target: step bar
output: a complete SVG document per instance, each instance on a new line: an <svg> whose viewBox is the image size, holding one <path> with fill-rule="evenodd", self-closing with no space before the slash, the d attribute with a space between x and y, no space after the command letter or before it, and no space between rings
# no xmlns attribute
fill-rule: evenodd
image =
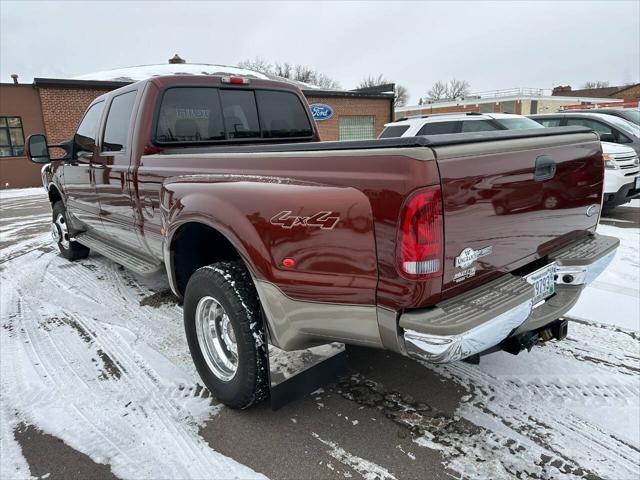
<svg viewBox="0 0 640 480"><path fill-rule="evenodd" d="M94 251L139 274L145 276L150 276L164 269L164 265L156 261L130 252L105 240L90 232L85 232L77 235L72 239Z"/></svg>

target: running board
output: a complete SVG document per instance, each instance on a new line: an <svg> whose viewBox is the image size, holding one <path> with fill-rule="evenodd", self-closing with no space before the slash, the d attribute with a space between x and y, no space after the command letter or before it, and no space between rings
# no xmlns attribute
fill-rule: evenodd
<svg viewBox="0 0 640 480"><path fill-rule="evenodd" d="M163 269L163 264L131 253L112 244L108 244L102 239L88 232L77 235L73 240L127 268L141 275L147 276L155 273Z"/></svg>

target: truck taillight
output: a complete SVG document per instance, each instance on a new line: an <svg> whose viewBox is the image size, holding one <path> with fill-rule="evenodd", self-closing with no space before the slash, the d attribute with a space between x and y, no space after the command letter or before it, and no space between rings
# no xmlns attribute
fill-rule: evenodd
<svg viewBox="0 0 640 480"><path fill-rule="evenodd" d="M401 212L398 236L398 248L399 268L402 275L411 279L436 277L442 274L443 254L443 222L442 199L441 191L439 186L419 190L408 197L403 206Z"/></svg>
<svg viewBox="0 0 640 480"><path fill-rule="evenodd" d="M238 77L230 77L226 76L228 77L222 77L221 79L222 83L238 85L247 85L251 82L248 78Z"/></svg>

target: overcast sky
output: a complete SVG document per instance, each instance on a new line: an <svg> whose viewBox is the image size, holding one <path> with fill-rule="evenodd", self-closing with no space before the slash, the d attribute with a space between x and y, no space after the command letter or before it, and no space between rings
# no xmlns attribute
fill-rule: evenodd
<svg viewBox="0 0 640 480"><path fill-rule="evenodd" d="M473 92L516 87L550 88L561 83L578 88L587 80L606 80L616 85L640 81L640 1L529 2L521 1L485 2L256 2L57 2L0 0L0 82L10 82L12 73L19 74L21 82L31 82L34 77L66 78L96 71L135 65L164 63L176 52L189 62L234 65L241 60L258 56L275 61L307 64L339 81L343 88L354 88L364 76L381 73L408 88L414 103L435 81L456 78L469 81Z"/></svg>

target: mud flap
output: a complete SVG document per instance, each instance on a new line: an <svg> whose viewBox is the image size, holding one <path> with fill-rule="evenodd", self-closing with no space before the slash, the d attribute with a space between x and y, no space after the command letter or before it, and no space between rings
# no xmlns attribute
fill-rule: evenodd
<svg viewBox="0 0 640 480"><path fill-rule="evenodd" d="M346 351L343 343L333 343L309 348L303 350L285 351L268 343L269 382L271 405L272 410L276 410L293 401L299 399L325 385L337 381L338 377L346 373Z"/></svg>

